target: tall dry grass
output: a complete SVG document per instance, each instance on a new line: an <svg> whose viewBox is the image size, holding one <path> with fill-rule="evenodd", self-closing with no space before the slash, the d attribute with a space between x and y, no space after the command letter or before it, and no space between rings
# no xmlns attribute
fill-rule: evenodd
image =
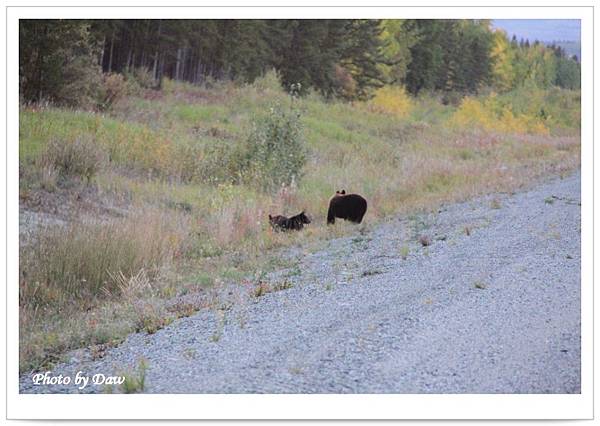
<svg viewBox="0 0 600 426"><path fill-rule="evenodd" d="M93 306L99 298L120 296L118 276L135 277L142 270L152 279L157 276L163 266L177 256L186 237L187 227L185 221L173 214L167 215L163 212L149 210L136 212L129 218L106 221L88 221L72 223L67 227L55 226L44 229L31 243L20 247L20 305L24 307L30 306L60 308L66 308L72 304L87 306Z"/></svg>

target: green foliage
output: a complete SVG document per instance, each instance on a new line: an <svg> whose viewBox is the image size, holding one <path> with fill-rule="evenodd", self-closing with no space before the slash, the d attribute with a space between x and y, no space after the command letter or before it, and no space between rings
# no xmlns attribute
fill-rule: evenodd
<svg viewBox="0 0 600 426"><path fill-rule="evenodd" d="M417 41L410 49L412 59L406 77L407 88L411 93L415 94L422 90L439 90L448 93L456 92L463 93L476 93L479 88L489 80L491 69L490 52L492 44L492 34L489 28L489 21L483 20L417 20L413 25L416 33Z"/></svg>
<svg viewBox="0 0 600 426"><path fill-rule="evenodd" d="M417 41L417 32L415 27L410 20L392 19L387 20L382 20L381 24L382 30L380 36L383 45L382 52L386 60L380 64L384 76L387 82L391 84L399 84L404 81L412 58L410 50Z"/></svg>
<svg viewBox="0 0 600 426"><path fill-rule="evenodd" d="M558 87L575 90L580 89L581 83L581 71L580 64L574 60L561 57L557 58L555 83Z"/></svg>
<svg viewBox="0 0 600 426"><path fill-rule="evenodd" d="M314 90L329 98L336 97L346 100L369 100L384 83L404 86L413 96L424 90L442 92L444 103L457 105L465 94L472 95L490 84L499 94L521 86L578 88L580 84L579 64L559 46L545 46L539 43L508 41L504 32L492 30L489 20L427 20L318 19L258 20L137 20L22 20L20 26L20 85L22 98L26 103L47 100L63 105L107 110L117 101L120 93L168 87L172 80L186 81L209 88L221 81L252 82L274 69L278 74L286 91L294 83L301 83L300 94L305 95ZM113 76L101 79L101 71L125 75L125 84Z"/></svg>
<svg viewBox="0 0 600 426"><path fill-rule="evenodd" d="M493 41L493 45L490 56L493 64L492 67L492 84L497 90L501 92L509 90L513 87L515 78L513 66L514 58L515 54L504 32L499 30L494 33Z"/></svg>
<svg viewBox="0 0 600 426"><path fill-rule="evenodd" d="M547 88L553 83L555 70L555 57L550 50L539 44L535 44L530 46L519 47L516 51L515 56L515 81L520 85L529 86L534 86L542 88Z"/></svg>
<svg viewBox="0 0 600 426"><path fill-rule="evenodd" d="M575 57L568 57L563 49L559 46L553 45L549 46L545 46L537 42L531 45L528 42L517 44L514 39L510 46L510 54L513 62L514 82L512 88L521 87L535 87L545 89L554 86L570 89L580 89L580 66Z"/></svg>
<svg viewBox="0 0 600 426"><path fill-rule="evenodd" d="M126 79L130 84L131 86L146 89L151 89L156 87L156 82L151 71L145 68L136 68L131 72L125 72L124 75ZM130 89L130 92L135 92L135 90Z"/></svg>
<svg viewBox="0 0 600 426"><path fill-rule="evenodd" d="M276 105L270 109L268 115L255 123L253 130L247 140L245 149L240 160L241 165L240 172L244 174L245 179L265 190L271 191L282 186L296 185L302 176L302 169L306 161L307 154L302 137L302 126L299 112L293 109L287 110L280 105Z"/></svg>
<svg viewBox="0 0 600 426"><path fill-rule="evenodd" d="M349 71L353 79L356 83L355 95L351 99L365 100L369 99L373 94L373 90L382 87L384 83L379 64L384 61L380 36L381 32L380 22L376 20L353 20L348 23L346 31L348 33L343 36L347 44L342 54L340 64Z"/></svg>
<svg viewBox="0 0 600 426"><path fill-rule="evenodd" d="M98 63L99 48L97 43L90 32L90 25L86 21L76 20L20 20L19 58L20 92L24 101L31 102L48 100L60 105L88 108L95 106L97 94L101 87L101 69Z"/></svg>
<svg viewBox="0 0 600 426"><path fill-rule="evenodd" d="M273 68L268 71L262 76L256 79L252 84L253 87L257 89L261 93L266 91L277 92L282 90L281 78L277 70Z"/></svg>
<svg viewBox="0 0 600 426"><path fill-rule="evenodd" d="M356 96L362 96L378 78L376 50L378 46L377 31L378 21L335 20L137 20L49 21L21 21L22 68L26 78L22 81L26 100L50 99L67 104L52 93L47 93L41 82L55 83L48 80L46 65L53 61L39 60L39 52L53 52L85 37L85 43L94 46L93 65L99 64L104 72L126 74L129 81L132 74L141 88L162 87L164 77L209 85L216 80L231 80L250 83L273 67L280 72L287 87L293 82L301 82L306 89L311 87L330 95L338 92L335 79L335 65L341 66L351 73L357 73L359 80ZM80 48L83 44L79 42L77 56L89 56ZM53 76L60 69L55 60L52 66ZM86 81L80 72L78 80ZM72 34L76 29L81 34Z"/></svg>
<svg viewBox="0 0 600 426"><path fill-rule="evenodd" d="M145 382L146 374L148 367L148 362L144 359L140 359L137 370L134 374L124 374L124 380L121 386L121 391L127 394L143 392L145 388Z"/></svg>
<svg viewBox="0 0 600 426"><path fill-rule="evenodd" d="M525 115L543 124L550 129L579 129L581 118L580 92L554 87L545 90L541 88L533 87L520 87L505 93L497 96L495 100L495 112L509 107L516 116Z"/></svg>
<svg viewBox="0 0 600 426"><path fill-rule="evenodd" d="M281 73L283 83L286 88L299 81L302 87L301 93L305 94L312 86L328 97L337 95L351 99L367 99L371 94L371 90L382 85L382 76L378 66L382 59L379 21L373 20L293 20L286 23L287 41L278 52L281 59L275 62L276 66Z"/></svg>

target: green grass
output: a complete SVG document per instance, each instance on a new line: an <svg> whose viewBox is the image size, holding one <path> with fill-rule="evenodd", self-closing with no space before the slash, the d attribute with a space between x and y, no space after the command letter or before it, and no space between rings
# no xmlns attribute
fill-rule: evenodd
<svg viewBox="0 0 600 426"><path fill-rule="evenodd" d="M408 246L407 245L403 245L400 249L400 255L403 260L406 260L409 254L410 250Z"/></svg>
<svg viewBox="0 0 600 426"><path fill-rule="evenodd" d="M124 382L121 385L121 391L124 393L139 393L145 391L145 384L146 372L148 368L148 363L145 359L141 359L138 364L137 371L123 373Z"/></svg>
<svg viewBox="0 0 600 426"><path fill-rule="evenodd" d="M228 116L226 108L224 106L216 105L218 106L213 105L209 106L205 105L192 105L185 104L181 105L177 105L172 109L170 111L174 118L181 121L186 124L202 124L208 122L215 122L224 119Z"/></svg>
<svg viewBox="0 0 600 426"><path fill-rule="evenodd" d="M303 133L309 152L302 179L293 187L265 192L250 183L236 185L237 155L243 151L255 120L266 115L271 107L289 108L291 100L270 74L248 86L218 82L212 90L166 80L163 92L150 91L119 100L108 113L102 114L50 107L21 107L20 115L21 202L26 204L56 185L55 197L76 197L74 191L59 181L47 183L53 176L43 161L52 143L68 143L84 136L107 153L109 160L95 171L88 185L96 190L99 204L121 200L132 215L91 224L71 224L66 233L46 229L36 245L21 250L20 267L29 273L21 278L21 371L54 363L67 349L119 341L135 329L154 331L178 315L161 307L169 299L198 291L220 282L237 282L291 266L280 258L281 248L293 245L305 246L343 235L356 234L356 227L341 221L331 228L324 223L329 199L338 189L360 193L370 201L365 223L373 224L387 216L428 211L446 202L461 201L484 193L512 190L546 174L549 169L562 174L579 167L578 92L554 90L543 93L514 92L498 95L499 103L514 103L514 111L530 112L544 104L551 135L502 134L467 128L451 128L447 125L457 107L441 105L431 94L416 99L409 114L404 119L372 111L366 105L327 101L314 94L293 102L302 115ZM314 221L300 233L274 233L268 223L267 214L294 214L305 209ZM149 281L143 285L133 279L143 269ZM400 247L400 257L408 258L409 247ZM255 289L260 296L272 287ZM126 280L114 279L120 271ZM128 301L124 294L137 295ZM289 286L285 281L272 286Z"/></svg>

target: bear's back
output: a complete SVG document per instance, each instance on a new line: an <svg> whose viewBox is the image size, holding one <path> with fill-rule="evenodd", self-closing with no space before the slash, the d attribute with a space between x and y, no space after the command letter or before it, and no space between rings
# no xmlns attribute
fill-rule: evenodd
<svg viewBox="0 0 600 426"><path fill-rule="evenodd" d="M337 192L331 199L330 202L328 216L328 223L334 223L334 219L335 217L352 221L353 222L360 223L367 209L367 202L365 198L358 194L345 194Z"/></svg>

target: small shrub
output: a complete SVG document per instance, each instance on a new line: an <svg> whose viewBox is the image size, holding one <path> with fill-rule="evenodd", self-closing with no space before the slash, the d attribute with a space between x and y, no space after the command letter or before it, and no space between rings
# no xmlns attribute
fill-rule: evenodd
<svg viewBox="0 0 600 426"><path fill-rule="evenodd" d="M458 108L450 118L449 124L456 127L465 129L470 128L478 128L506 133L527 134L548 134L549 131L542 118L526 112L514 113L514 106L499 99L495 93L492 93L484 99L479 99L472 97L465 97Z"/></svg>
<svg viewBox="0 0 600 426"><path fill-rule="evenodd" d="M336 63L334 71L334 87L336 88L336 92L343 98L349 100L354 99L356 95L357 84L351 73L345 68Z"/></svg>
<svg viewBox="0 0 600 426"><path fill-rule="evenodd" d="M177 319L191 316L200 309L200 305L192 303L178 302L168 308L169 312L173 313Z"/></svg>
<svg viewBox="0 0 600 426"><path fill-rule="evenodd" d="M128 92L127 84L122 74L112 73L104 75L102 89L99 96L98 107L101 111L109 110L115 102L124 97Z"/></svg>
<svg viewBox="0 0 600 426"><path fill-rule="evenodd" d="M199 179L204 176L210 177L210 171L207 172L206 167L207 160L205 160L205 155L203 147L198 143L183 141L182 143L178 144L174 150L174 165L178 170L172 170L171 173L176 173L182 182L190 182L199 180ZM218 160L222 161L222 157Z"/></svg>
<svg viewBox="0 0 600 426"><path fill-rule="evenodd" d="M276 92L281 91L282 87L280 74L275 69L271 69L262 76L256 79L251 85L259 92L271 91Z"/></svg>
<svg viewBox="0 0 600 426"><path fill-rule="evenodd" d="M53 192L57 187L59 174L57 168L52 164L44 164L39 171L39 184L41 188L49 192Z"/></svg>
<svg viewBox="0 0 600 426"><path fill-rule="evenodd" d="M70 178L75 177L83 179L89 182L107 161L107 155L103 148L96 143L92 138L82 136L72 140L64 140L54 139L50 140L41 159L42 164L42 168L54 169L62 178Z"/></svg>
<svg viewBox="0 0 600 426"><path fill-rule="evenodd" d="M280 291L292 288L293 287L293 283L290 281L286 279L276 284L272 287L272 291Z"/></svg>
<svg viewBox="0 0 600 426"><path fill-rule="evenodd" d="M140 87L146 89L154 88L156 86L156 82L152 73L149 69L143 68L136 68L128 77L136 83Z"/></svg>
<svg viewBox="0 0 600 426"><path fill-rule="evenodd" d="M173 320L173 318L167 316L166 312L163 311L148 303L144 303L137 307L136 306L137 321L136 319L135 330L137 332L141 332L143 331L149 334L153 334L170 324Z"/></svg>
<svg viewBox="0 0 600 426"><path fill-rule="evenodd" d="M406 245L405 245L401 247L400 252L401 258L404 260L406 260L408 256L409 252L409 247Z"/></svg>
<svg viewBox="0 0 600 426"><path fill-rule="evenodd" d="M272 290L268 284L264 282L261 282L253 289L252 294L255 298L261 297L271 292Z"/></svg>
<svg viewBox="0 0 600 426"><path fill-rule="evenodd" d="M293 109L287 111L279 105L271 108L268 115L254 124L254 128L246 143L245 148L237 162L239 173L244 175L246 181L251 184L256 184L260 189L271 191L282 186L291 186L298 182L302 175L302 169L306 161L307 154L302 135L302 127L299 113Z"/></svg>
<svg viewBox="0 0 600 426"><path fill-rule="evenodd" d="M456 106L460 105L461 102L464 96L461 92L453 91L448 91L443 94L441 101L443 105L449 105Z"/></svg>
<svg viewBox="0 0 600 426"><path fill-rule="evenodd" d="M465 128L476 125L476 126L488 129L493 127L493 119L485 109L483 104L478 100L472 97L465 97L456 111L451 118L450 122L458 127Z"/></svg>
<svg viewBox="0 0 600 426"><path fill-rule="evenodd" d="M210 341L215 343L219 341L223 334L225 324L227 320L226 315L226 310L222 309L217 309L215 313L216 317L216 328L214 333L210 336Z"/></svg>
<svg viewBox="0 0 600 426"><path fill-rule="evenodd" d="M367 105L373 110L395 115L399 117L405 117L410 113L413 108L413 102L403 86L385 86L377 90L373 99Z"/></svg>
<svg viewBox="0 0 600 426"><path fill-rule="evenodd" d="M133 374L129 374L127 373L123 374L124 380L121 386L122 392L127 394L143 392L145 388L145 384L146 374L148 368L148 364L145 359L141 359L138 364L137 371Z"/></svg>
<svg viewBox="0 0 600 426"><path fill-rule="evenodd" d="M480 281L476 281L474 284L474 287L478 289L486 289L486 284Z"/></svg>
<svg viewBox="0 0 600 426"><path fill-rule="evenodd" d="M144 295L152 294L152 290L150 282L144 269L142 267L137 274L129 277L125 276L121 270L116 273L107 270L107 273L110 278L115 284L118 289L119 294L129 301L132 301L138 297Z"/></svg>
<svg viewBox="0 0 600 426"><path fill-rule="evenodd" d="M197 351L193 348L186 348L182 353L183 356L188 360L192 360L196 359L197 355Z"/></svg>
<svg viewBox="0 0 600 426"><path fill-rule="evenodd" d="M369 269L371 270L366 270L362 272L361 276L364 277L366 277L380 274L384 273L382 271L375 269Z"/></svg>

